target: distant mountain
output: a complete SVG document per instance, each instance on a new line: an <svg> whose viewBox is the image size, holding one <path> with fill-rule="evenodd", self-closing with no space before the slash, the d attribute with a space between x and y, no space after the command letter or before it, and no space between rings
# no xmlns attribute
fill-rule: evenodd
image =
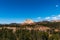
<svg viewBox="0 0 60 40"><path fill-rule="evenodd" d="M60 22L60 20L51 20L51 22Z"/></svg>
<svg viewBox="0 0 60 40"><path fill-rule="evenodd" d="M34 23L34 21L30 19L28 19L24 21L23 24L29 24Z"/></svg>

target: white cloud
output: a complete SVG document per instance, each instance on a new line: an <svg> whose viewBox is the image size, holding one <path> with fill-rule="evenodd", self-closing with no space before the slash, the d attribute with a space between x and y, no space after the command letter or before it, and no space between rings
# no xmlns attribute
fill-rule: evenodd
<svg viewBox="0 0 60 40"><path fill-rule="evenodd" d="M45 17L44 20L46 20L50 21L50 17Z"/></svg>
<svg viewBox="0 0 60 40"><path fill-rule="evenodd" d="M46 17L45 19L50 19L50 17Z"/></svg>
<svg viewBox="0 0 60 40"><path fill-rule="evenodd" d="M56 5L56 7L59 7L59 5Z"/></svg>
<svg viewBox="0 0 60 40"><path fill-rule="evenodd" d="M41 19L41 17L37 17L37 19Z"/></svg>
<svg viewBox="0 0 60 40"><path fill-rule="evenodd" d="M54 16L55 17L51 17L52 20L58 20L58 17Z"/></svg>
<svg viewBox="0 0 60 40"><path fill-rule="evenodd" d="M44 20L60 20L60 14L58 15L47 17L45 17Z"/></svg>
<svg viewBox="0 0 60 40"><path fill-rule="evenodd" d="M36 21L41 21L45 20L49 21L54 20L60 20L60 14L58 15L53 15L52 17L52 15L48 17L42 18L43 17L38 17L37 16Z"/></svg>
<svg viewBox="0 0 60 40"><path fill-rule="evenodd" d="M42 21L42 18L41 17L37 17L37 18L32 19L37 22L40 21Z"/></svg>
<svg viewBox="0 0 60 40"><path fill-rule="evenodd" d="M56 16L59 17L60 17L60 15Z"/></svg>

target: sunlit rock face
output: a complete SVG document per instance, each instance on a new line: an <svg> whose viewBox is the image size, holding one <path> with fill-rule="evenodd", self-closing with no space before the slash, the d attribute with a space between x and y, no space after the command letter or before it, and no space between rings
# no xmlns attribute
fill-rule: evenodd
<svg viewBox="0 0 60 40"><path fill-rule="evenodd" d="M30 19L28 19L23 22L27 24L35 23Z"/></svg>
<svg viewBox="0 0 60 40"><path fill-rule="evenodd" d="M51 22L60 22L60 20L51 20Z"/></svg>

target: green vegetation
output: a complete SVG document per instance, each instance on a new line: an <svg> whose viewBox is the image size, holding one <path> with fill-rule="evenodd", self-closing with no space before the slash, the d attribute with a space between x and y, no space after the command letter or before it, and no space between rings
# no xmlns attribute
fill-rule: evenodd
<svg viewBox="0 0 60 40"><path fill-rule="evenodd" d="M37 30L33 30L29 31L31 30L25 30L27 29L23 30L25 29L16 30L15 34L14 32L13 34L12 30L8 29L1 29L0 32L0 40L60 40L60 32L54 32L51 34L47 33L49 32L44 32ZM48 36L51 35L50 37Z"/></svg>
<svg viewBox="0 0 60 40"><path fill-rule="evenodd" d="M14 23L10 24L0 24L0 29L1 27L0 32L0 40L60 40L60 26L60 22L52 22L45 21L41 22L37 22L33 24L25 24L23 25ZM38 28L42 27L42 26L50 28L51 29L47 29L49 30L43 31L36 28ZM13 30L15 29L8 29L7 27L11 27L12 28L12 27L16 28L14 32ZM58 29L59 31L55 31L55 29ZM31 28L31 30L30 30L26 28ZM24 30L24 28L25 28L25 29ZM37 29L37 30L36 31L36 29Z"/></svg>

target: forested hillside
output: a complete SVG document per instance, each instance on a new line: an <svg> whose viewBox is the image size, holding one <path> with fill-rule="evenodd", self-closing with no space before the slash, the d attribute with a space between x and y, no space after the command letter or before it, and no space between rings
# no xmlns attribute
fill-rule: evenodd
<svg viewBox="0 0 60 40"><path fill-rule="evenodd" d="M0 24L0 40L60 40L60 22L51 22L47 21L44 21L40 22L36 22L32 24L19 24L15 23L7 24Z"/></svg>

